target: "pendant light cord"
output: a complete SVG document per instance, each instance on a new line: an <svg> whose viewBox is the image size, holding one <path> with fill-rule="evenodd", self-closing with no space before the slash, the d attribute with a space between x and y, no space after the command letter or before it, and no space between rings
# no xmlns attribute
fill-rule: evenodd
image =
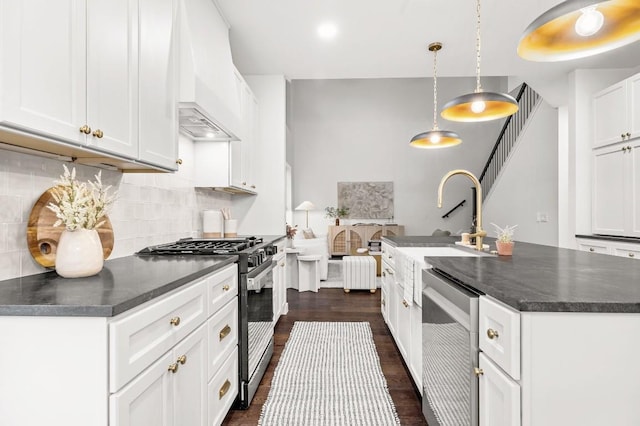
<svg viewBox="0 0 640 426"><path fill-rule="evenodd" d="M434 81L434 97L433 118L433 128L434 130L438 130L437 119L437 53L438 49L434 49L433 53L434 53L433 77Z"/></svg>
<svg viewBox="0 0 640 426"><path fill-rule="evenodd" d="M477 82L476 90L476 94L482 91L480 79L480 73L481 53L480 55L481 47L481 29L480 31L481 23L481 14L480 16L481 7L480 0L477 0L477 21L476 44L477 61L476 72L476 84Z"/></svg>

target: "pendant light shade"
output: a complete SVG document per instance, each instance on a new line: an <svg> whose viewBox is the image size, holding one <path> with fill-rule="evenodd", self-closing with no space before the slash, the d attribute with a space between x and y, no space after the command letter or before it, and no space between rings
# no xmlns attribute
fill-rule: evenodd
<svg viewBox="0 0 640 426"><path fill-rule="evenodd" d="M428 149L441 148L453 146L460 144L462 141L457 133L445 130L439 130L437 123L437 52L442 49L442 44L439 42L429 43L428 50L434 53L434 94L433 125L432 130L421 133L413 137L410 142L410 145L417 148L423 148Z"/></svg>
<svg viewBox="0 0 640 426"><path fill-rule="evenodd" d="M472 93L463 95L455 98L445 104L441 116L447 120L465 122L479 122L497 119L509 116L517 112L519 108L516 100L511 95L493 92L483 92L480 80L480 48L481 44L480 31L480 0L477 0L476 6L477 12L476 53L476 90Z"/></svg>
<svg viewBox="0 0 640 426"><path fill-rule="evenodd" d="M567 0L550 9L531 23L522 36L517 49L518 55L527 60L543 62L550 62L577 59L605 52L631 43L640 39L640 0Z"/></svg>
<svg viewBox="0 0 640 426"><path fill-rule="evenodd" d="M443 106L441 116L447 120L465 122L477 122L488 121L508 116L517 112L519 107L516 100L510 95L501 93L480 91L456 97Z"/></svg>

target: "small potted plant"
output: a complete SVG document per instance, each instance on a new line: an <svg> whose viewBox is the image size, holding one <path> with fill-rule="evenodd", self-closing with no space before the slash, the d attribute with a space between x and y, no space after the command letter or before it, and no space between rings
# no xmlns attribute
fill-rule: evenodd
<svg viewBox="0 0 640 426"><path fill-rule="evenodd" d="M325 217L330 218L335 218L335 225L338 226L340 225L340 218L343 218L348 216L349 212L349 208L347 207L340 207L336 208L332 207L326 207L325 210Z"/></svg>
<svg viewBox="0 0 640 426"><path fill-rule="evenodd" d="M500 227L494 223L492 223L496 230L497 237L496 246L499 255L508 256L512 255L514 243L513 239L514 231L517 225L511 226L508 225L503 228Z"/></svg>

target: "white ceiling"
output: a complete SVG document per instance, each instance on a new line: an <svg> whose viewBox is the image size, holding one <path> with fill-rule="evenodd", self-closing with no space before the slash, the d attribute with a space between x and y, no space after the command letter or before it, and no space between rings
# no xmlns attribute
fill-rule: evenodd
<svg viewBox="0 0 640 426"><path fill-rule="evenodd" d="M426 49L429 42L440 41L445 46L438 56L438 76L475 76L476 2L472 0L215 0L229 25L234 63L243 74L283 74L289 79L382 78L432 77L433 55ZM553 104L561 104L566 87L566 74L576 68L634 68L640 66L640 42L590 58L556 63L537 63L525 61L517 56L516 49L521 33L540 14L557 4L561 0L483 0L481 12L482 21L481 76L512 76L526 81L539 91L548 91L542 95ZM339 29L338 37L331 41L320 40L316 34L317 25L326 20L334 21Z"/></svg>

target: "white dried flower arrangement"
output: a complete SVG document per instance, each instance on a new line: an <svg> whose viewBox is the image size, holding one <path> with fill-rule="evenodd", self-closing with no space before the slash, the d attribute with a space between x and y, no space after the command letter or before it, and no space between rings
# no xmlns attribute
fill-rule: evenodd
<svg viewBox="0 0 640 426"><path fill-rule="evenodd" d="M503 228L500 227L494 223L491 224L495 227L496 231L497 238L499 242L512 242L513 240L514 231L515 229L518 225L510 226L508 225Z"/></svg>
<svg viewBox="0 0 640 426"><path fill-rule="evenodd" d="M107 194L111 186L104 187L101 180L101 170L95 177L95 182L82 183L77 181L75 167L71 171L63 164L64 171L59 180L53 182L58 185L51 190L55 202L48 203L47 208L54 212L58 220L53 224L54 228L63 224L67 230L92 229L100 227L104 222L104 218L108 209L115 200L116 196L115 192L111 195Z"/></svg>

